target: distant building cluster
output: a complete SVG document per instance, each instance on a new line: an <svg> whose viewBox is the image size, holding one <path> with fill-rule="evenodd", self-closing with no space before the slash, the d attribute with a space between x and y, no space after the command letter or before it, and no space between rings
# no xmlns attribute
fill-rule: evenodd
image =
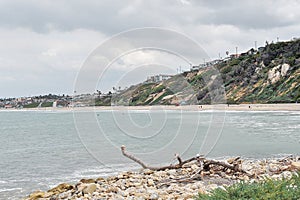
<svg viewBox="0 0 300 200"><path fill-rule="evenodd" d="M91 106L95 105L95 101L98 99L109 98L113 94L110 92L106 93L108 94L103 94L99 91L92 94L80 94L71 96L67 95L52 95L52 94L41 96L28 97L12 98L8 98L0 99L0 109L9 109L13 108L17 109L28 108L33 108L54 107L58 107L56 108L65 107L78 107Z"/></svg>
<svg viewBox="0 0 300 200"><path fill-rule="evenodd" d="M28 107L30 108L37 107L65 107L69 105L71 101L71 97L69 96L64 96L66 95L61 96L49 94L49 95L29 97L9 98L0 99L0 108L4 109L13 108L19 108L19 109Z"/></svg>
<svg viewBox="0 0 300 200"><path fill-rule="evenodd" d="M158 74L160 75L149 76L146 81L148 83L156 83L161 82L170 78L174 76L172 75Z"/></svg>
<svg viewBox="0 0 300 200"><path fill-rule="evenodd" d="M231 54L228 56L224 58L216 59L211 61L205 62L201 64L192 66L191 69L191 71L195 70L199 70L201 68L209 67L215 65L224 61L227 61L235 58L239 58L241 56L251 55L257 53L257 52L261 52L263 51L265 47L259 47L258 50L254 50L253 48L248 51L244 53L238 54Z"/></svg>

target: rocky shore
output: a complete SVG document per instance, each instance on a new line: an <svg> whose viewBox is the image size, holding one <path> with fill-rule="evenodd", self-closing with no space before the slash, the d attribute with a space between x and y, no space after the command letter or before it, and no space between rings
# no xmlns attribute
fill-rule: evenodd
<svg viewBox="0 0 300 200"><path fill-rule="evenodd" d="M138 171L124 172L114 176L105 178L101 177L94 179L83 179L74 185L63 183L47 191L37 191L29 195L25 200L35 200L39 199L48 200L75 199L73 200L128 199L137 199L141 200L146 199L152 200L159 199L192 199L200 193L207 193L217 188L225 189L226 186L242 181L250 182L261 181L267 178L278 179L291 177L295 172L300 170L300 156L290 156L283 158L256 160L236 158L232 158L227 160L208 160L204 158L187 163L176 169L168 169L156 171L157 170L143 169Z"/></svg>

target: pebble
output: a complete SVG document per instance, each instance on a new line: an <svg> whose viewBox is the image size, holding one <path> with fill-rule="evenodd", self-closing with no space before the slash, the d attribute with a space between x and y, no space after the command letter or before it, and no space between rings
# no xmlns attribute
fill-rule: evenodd
<svg viewBox="0 0 300 200"><path fill-rule="evenodd" d="M25 198L25 200L39 200L37 199L50 200L75 199L75 200L110 199L154 200L173 199L192 199L200 193L206 194L215 189L220 188L226 190L225 186L241 181L252 182L261 181L270 178L276 179L289 178L300 169L300 162L293 157L287 158L283 161L279 159L266 160L239 160L242 169L248 173L236 172L229 170L224 170L219 166L212 166L209 171L203 171L198 174L198 178L190 181L178 181L196 176L195 172L199 172L200 166L197 162L185 164L184 168L159 171L155 171L147 169L133 172L126 172L107 178L100 177L96 179L83 179L74 186L64 183L45 192L40 191L34 192ZM236 158L228 159L226 163L236 162Z"/></svg>

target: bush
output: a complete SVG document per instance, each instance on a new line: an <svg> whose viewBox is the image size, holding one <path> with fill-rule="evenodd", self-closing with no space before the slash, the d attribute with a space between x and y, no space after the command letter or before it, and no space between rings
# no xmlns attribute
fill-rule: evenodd
<svg viewBox="0 0 300 200"><path fill-rule="evenodd" d="M289 179L278 180L266 179L265 181L257 183L246 183L242 182L225 188L225 190L219 189L213 190L211 194L201 194L195 199L202 200L236 200L249 199L272 200L296 200L300 198L300 172Z"/></svg>
<svg viewBox="0 0 300 200"><path fill-rule="evenodd" d="M285 95L281 96L276 96L271 98L268 102L269 103L292 103L293 101L293 99Z"/></svg>
<svg viewBox="0 0 300 200"><path fill-rule="evenodd" d="M154 105L159 104L160 100L161 100L166 96L174 94L171 90L167 88L166 90L165 88L165 92L158 98L153 101L150 105Z"/></svg>
<svg viewBox="0 0 300 200"><path fill-rule="evenodd" d="M231 66L238 65L241 61L238 59L232 59L229 64Z"/></svg>
<svg viewBox="0 0 300 200"><path fill-rule="evenodd" d="M293 56L289 57L288 56L287 61L290 66L293 66L295 63L296 58Z"/></svg>
<svg viewBox="0 0 300 200"><path fill-rule="evenodd" d="M34 108L38 107L40 103L36 102L34 103L28 104L23 106L23 108Z"/></svg>
<svg viewBox="0 0 300 200"><path fill-rule="evenodd" d="M41 107L52 107L53 106L53 102L43 102L41 105Z"/></svg>
<svg viewBox="0 0 300 200"><path fill-rule="evenodd" d="M159 93L163 91L164 88L165 90L165 86L164 85L160 85L156 87L155 87L151 90L151 94Z"/></svg>
<svg viewBox="0 0 300 200"><path fill-rule="evenodd" d="M232 72L232 66L225 66L227 67L223 67L220 71L222 74L226 74L230 72L231 70Z"/></svg>

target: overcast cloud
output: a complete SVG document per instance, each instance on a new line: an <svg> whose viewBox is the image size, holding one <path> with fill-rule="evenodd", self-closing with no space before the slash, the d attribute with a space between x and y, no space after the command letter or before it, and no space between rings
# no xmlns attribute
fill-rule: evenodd
<svg viewBox="0 0 300 200"><path fill-rule="evenodd" d="M277 0L221 1L217 0L203 1L182 0L126 1L122 0L118 1L104 0L98 1L68 0L1 0L0 5L0 97L26 96L51 93L66 94L71 94L73 90L73 85L77 74L88 55L103 42L112 36L128 29L147 27L159 27L179 31L199 43L211 59L217 58L219 53L223 58L227 50L234 54L236 46L241 51L245 51L254 46L254 40L261 46L267 41L285 40L289 40L295 37L299 37L300 29L300 0ZM133 61L144 59L156 63L163 59L163 54L159 55L150 51L145 51L119 59L117 63L111 66L111 75L107 74L107 83L98 88L106 92L113 87L118 78L117 74L123 75L127 69L132 71L132 66L138 64ZM179 49L188 51L188 47L171 37L165 41ZM172 58L173 71L183 64ZM198 55L199 62L203 61L204 55ZM146 75L141 73L140 80L144 80ZM114 49L118 52L118 44ZM159 69L152 71L158 73ZM112 78L116 81L109 82ZM188 69L188 65L182 67ZM138 74L138 69L134 75Z"/></svg>

